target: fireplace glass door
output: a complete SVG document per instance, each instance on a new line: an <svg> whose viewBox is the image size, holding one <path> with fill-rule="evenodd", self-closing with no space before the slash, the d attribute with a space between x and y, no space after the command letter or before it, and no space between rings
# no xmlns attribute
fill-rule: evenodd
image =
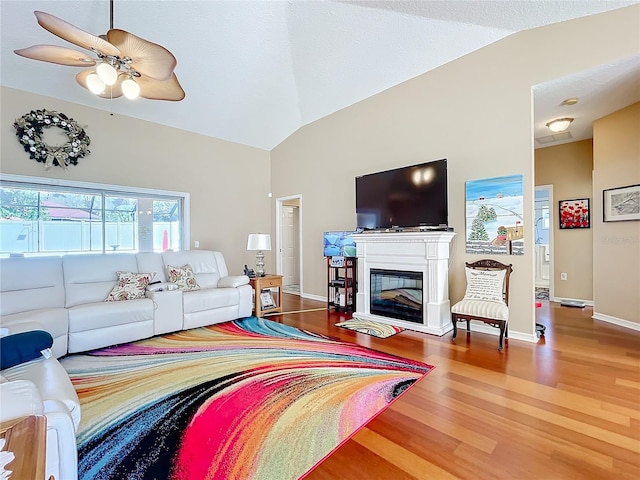
<svg viewBox="0 0 640 480"><path fill-rule="evenodd" d="M423 272L417 272L381 269L370 269L370 313L377 315L418 323L423 323Z"/></svg>

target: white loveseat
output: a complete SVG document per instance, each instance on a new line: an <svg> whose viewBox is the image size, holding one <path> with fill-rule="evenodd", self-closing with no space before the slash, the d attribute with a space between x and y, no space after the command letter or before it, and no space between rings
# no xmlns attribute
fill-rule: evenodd
<svg viewBox="0 0 640 480"><path fill-rule="evenodd" d="M44 414L47 418L47 478L53 474L56 479L73 480L77 479L77 451L75 435L80 419L80 406L71 382L57 359L65 355L147 338L155 335L213 324L250 316L252 309L252 289L246 275L230 276L221 252L195 250L179 252L124 254L117 253L0 259L0 326L4 335L36 330L48 331L53 338L52 358L38 358L0 371L0 423L31 414ZM120 301L105 301L115 285L118 271L156 274L152 281L161 281L161 291L147 291L144 298ZM168 265L181 267L189 264L199 289L186 291L170 289L166 271Z"/></svg>

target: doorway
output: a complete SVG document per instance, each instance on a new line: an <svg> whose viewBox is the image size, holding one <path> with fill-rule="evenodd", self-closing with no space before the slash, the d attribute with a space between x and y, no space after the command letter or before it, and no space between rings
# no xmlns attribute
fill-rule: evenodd
<svg viewBox="0 0 640 480"><path fill-rule="evenodd" d="M552 247L553 237L552 233L553 217L553 213L551 207L553 203L553 185L535 186L534 236L535 234L535 289L536 299L548 299L553 298L552 288L553 270L553 251Z"/></svg>
<svg viewBox="0 0 640 480"><path fill-rule="evenodd" d="M276 257L277 273L283 276L283 292L299 295L303 292L302 283L302 250L301 246L302 222L302 195L294 195L293 196L278 198L276 202Z"/></svg>

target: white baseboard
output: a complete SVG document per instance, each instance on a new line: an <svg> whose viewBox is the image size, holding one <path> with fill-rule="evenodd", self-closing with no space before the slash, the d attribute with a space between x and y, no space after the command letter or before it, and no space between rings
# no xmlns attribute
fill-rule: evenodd
<svg viewBox="0 0 640 480"><path fill-rule="evenodd" d="M573 302L580 302L585 304L585 306L593 306L593 300L573 299L574 298L560 297L555 297L554 295L554 297L551 301L555 302L560 303L564 301Z"/></svg>
<svg viewBox="0 0 640 480"><path fill-rule="evenodd" d="M604 314L594 312L592 316L593 319L606 322L634 330L640 331L640 324L638 323Z"/></svg>
<svg viewBox="0 0 640 480"><path fill-rule="evenodd" d="M303 298L314 300L318 301L327 302L327 298L322 296L305 293L301 292L300 295Z"/></svg>

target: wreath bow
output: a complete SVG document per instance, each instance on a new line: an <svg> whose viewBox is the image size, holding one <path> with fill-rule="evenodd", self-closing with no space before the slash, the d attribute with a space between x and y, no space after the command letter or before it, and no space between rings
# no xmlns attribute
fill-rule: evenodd
<svg viewBox="0 0 640 480"><path fill-rule="evenodd" d="M66 170L68 169L68 165L66 157L66 153L59 147L53 148L48 146L47 151L47 155L45 165L45 170L49 170L54 164L54 163L60 166Z"/></svg>
<svg viewBox="0 0 640 480"><path fill-rule="evenodd" d="M45 164L45 170L49 170L54 165L67 169L69 164L78 165L78 159L89 154L90 138L76 121L59 112L42 109L43 110L33 110L15 121L14 125L19 142L23 145L24 150L28 153L30 158ZM48 146L42 138L44 128L54 127L62 128L68 138L68 142L60 146Z"/></svg>

